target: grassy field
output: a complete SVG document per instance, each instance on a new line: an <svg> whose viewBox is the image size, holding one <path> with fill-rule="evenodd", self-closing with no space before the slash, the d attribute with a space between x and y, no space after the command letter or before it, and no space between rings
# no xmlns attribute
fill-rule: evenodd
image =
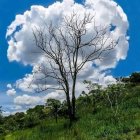
<svg viewBox="0 0 140 140"><path fill-rule="evenodd" d="M16 131L0 138L2 140L140 140L140 87L138 86L133 88L127 92L129 92L127 97L123 103L119 106L120 110L116 117L114 115L110 109L105 106L100 109L95 113L92 112L92 106L90 105L81 104L80 108L78 108L78 116L80 116L78 120L69 128L68 124L68 120L60 118L59 119L57 125L54 119L43 121L37 126L33 128L19 131Z"/></svg>

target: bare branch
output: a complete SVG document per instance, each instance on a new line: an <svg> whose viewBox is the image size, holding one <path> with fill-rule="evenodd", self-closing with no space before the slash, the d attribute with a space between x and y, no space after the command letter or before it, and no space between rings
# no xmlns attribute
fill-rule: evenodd
<svg viewBox="0 0 140 140"><path fill-rule="evenodd" d="M59 87L60 88L50 87L52 88L51 89L58 90L62 90L65 92L67 101L68 103L69 111L72 110L71 114L75 114L75 87L77 79L77 77L81 70L87 62L104 59L110 51L114 49L117 45L119 41L112 40L111 36L112 35L108 33L109 27L110 26L97 26L95 23L95 16L90 14L91 13L85 13L83 17L75 12L73 11L71 15L66 17L64 17L63 22L61 26L54 26L52 22L49 22L51 23L44 26L46 27L40 28L34 28L33 33L34 37L36 46L43 52L46 59L47 65L41 68L38 72L44 73L44 77L40 79L37 80L40 81L44 81L48 79L46 78L50 78L54 80L58 83ZM92 28L94 29L93 33L89 33L88 27L89 25L94 27ZM42 91L47 90L51 88L45 87L47 88L43 90L40 86L38 91ZM72 101L70 101L70 95L72 95Z"/></svg>

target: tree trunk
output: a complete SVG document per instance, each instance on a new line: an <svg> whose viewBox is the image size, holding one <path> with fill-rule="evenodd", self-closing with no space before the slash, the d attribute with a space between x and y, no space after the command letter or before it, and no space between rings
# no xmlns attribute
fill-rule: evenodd
<svg viewBox="0 0 140 140"><path fill-rule="evenodd" d="M75 108L75 96L73 96L72 99L72 118L74 121L75 117L75 111L76 113Z"/></svg>
<svg viewBox="0 0 140 140"><path fill-rule="evenodd" d="M76 115L76 112L75 107L76 109L75 102L75 90L76 80L76 76L73 81L72 94L72 119L74 120L76 117L75 113Z"/></svg>
<svg viewBox="0 0 140 140"><path fill-rule="evenodd" d="M72 121L72 108L70 100L69 93L66 93L66 97L68 109L68 113L70 121L71 124Z"/></svg>
<svg viewBox="0 0 140 140"><path fill-rule="evenodd" d="M56 107L55 117L56 121L57 124L58 120L57 122L58 119L58 107Z"/></svg>
<svg viewBox="0 0 140 140"><path fill-rule="evenodd" d="M55 116L56 122L57 123L58 122L57 119L58 121L57 116L57 112L56 114L56 118Z"/></svg>

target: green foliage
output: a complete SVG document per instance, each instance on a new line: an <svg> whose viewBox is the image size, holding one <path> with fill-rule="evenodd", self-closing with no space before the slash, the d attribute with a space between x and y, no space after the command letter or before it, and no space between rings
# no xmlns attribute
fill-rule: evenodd
<svg viewBox="0 0 140 140"><path fill-rule="evenodd" d="M98 108L99 108L100 105L99 104L97 106L97 102L98 103L103 99L103 91L102 86L97 84L98 83L93 83L90 81L84 80L84 84L88 85L87 86L87 89L90 91L88 93L82 92L82 95L85 96L86 101L89 105L89 102L92 106L93 110L92 109L93 113L96 113Z"/></svg>
<svg viewBox="0 0 140 140"><path fill-rule="evenodd" d="M39 125L39 119L36 113L29 113L31 114L27 114L25 117L24 122L24 127L29 128L31 128L37 125L38 123Z"/></svg>
<svg viewBox="0 0 140 140"><path fill-rule="evenodd" d="M50 109L52 110L51 113L55 116L56 122L57 124L58 112L59 111L61 106L61 102L58 100L50 98L51 99L47 99L47 101L46 105L52 108Z"/></svg>
<svg viewBox="0 0 140 140"><path fill-rule="evenodd" d="M4 133L4 129L1 125L0 128L0 135Z"/></svg>
<svg viewBox="0 0 140 140"><path fill-rule="evenodd" d="M69 127L67 118L64 117L67 111L67 104L65 100L62 104L60 101L53 99L48 99L46 108L43 106L36 106L35 108L27 110L27 114L22 113L18 113L5 118L4 125L0 126L0 133L4 133L6 135L0 137L1 140L49 140L109 140L139 140L140 138L140 91L140 86L136 86L130 87L128 85L120 83L114 85L110 85L104 89L96 84L92 84L91 82L87 82L87 87L90 83L90 89L88 93L83 91L81 95L76 102L76 110L79 117L78 121L74 122L72 126ZM48 115L52 115L52 113L55 117L57 111L58 123L54 122L56 118L50 117ZM43 112L45 115L44 117L40 116ZM96 107L96 112L93 112ZM39 119L43 117L45 119ZM4 132L8 129L9 131Z"/></svg>
<svg viewBox="0 0 140 140"><path fill-rule="evenodd" d="M60 108L58 112L59 116L66 118L68 118L68 111L67 102L64 100L61 104Z"/></svg>
<svg viewBox="0 0 140 140"><path fill-rule="evenodd" d="M6 132L10 132L13 131L18 130L18 124L14 118L14 116L12 115L10 116L6 118L5 118L3 127L5 128Z"/></svg>
<svg viewBox="0 0 140 140"><path fill-rule="evenodd" d="M44 105L38 105L33 108L31 108L27 110L27 114L30 115L35 114L38 118L39 119L45 119L46 117L46 115L44 111Z"/></svg>
<svg viewBox="0 0 140 140"><path fill-rule="evenodd" d="M129 77L123 77L121 78L122 82L133 85L134 87L135 85L140 83L140 72L136 72L132 73Z"/></svg>
<svg viewBox="0 0 140 140"><path fill-rule="evenodd" d="M24 117L25 119L25 114L23 112L19 112L14 115L14 119L17 125L18 130L19 129L23 129L24 127L24 119L25 121Z"/></svg>
<svg viewBox="0 0 140 140"><path fill-rule="evenodd" d="M60 101L55 99L50 98L48 99L47 100L47 104L46 102L47 106L48 106L52 107L55 111L56 110L61 106L61 102Z"/></svg>
<svg viewBox="0 0 140 140"><path fill-rule="evenodd" d="M125 100L127 93L127 91L125 85L126 84L120 83L116 84L109 85L107 88L104 89L104 97L106 105L110 107L112 112L114 115L115 117L119 112L120 114L120 106L123 102Z"/></svg>
<svg viewBox="0 0 140 140"><path fill-rule="evenodd" d="M140 83L140 73L136 72L135 72L131 74L130 78L130 82L135 83Z"/></svg>

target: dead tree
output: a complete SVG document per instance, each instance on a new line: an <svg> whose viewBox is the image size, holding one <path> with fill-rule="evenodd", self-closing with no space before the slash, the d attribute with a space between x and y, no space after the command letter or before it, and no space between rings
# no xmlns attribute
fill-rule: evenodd
<svg viewBox="0 0 140 140"><path fill-rule="evenodd" d="M75 93L75 89L78 75L82 70L84 68L85 64L89 62L93 62L98 59L104 59L108 53L116 46L118 41L114 41L111 36L108 30L110 26L95 26L95 17L88 13L85 13L83 17L73 12L70 16L64 17L61 25L55 25L51 22L43 27L35 28L33 29L33 33L36 45L43 53L47 64L46 66L44 65L39 68L41 72L45 75L41 80L48 79L46 78L51 78L58 83L58 86L56 87L39 88L38 92L50 89L63 90L65 94L68 108L70 122L75 118L75 99L76 101ZM93 32L90 32L88 28L89 25L92 26Z"/></svg>

